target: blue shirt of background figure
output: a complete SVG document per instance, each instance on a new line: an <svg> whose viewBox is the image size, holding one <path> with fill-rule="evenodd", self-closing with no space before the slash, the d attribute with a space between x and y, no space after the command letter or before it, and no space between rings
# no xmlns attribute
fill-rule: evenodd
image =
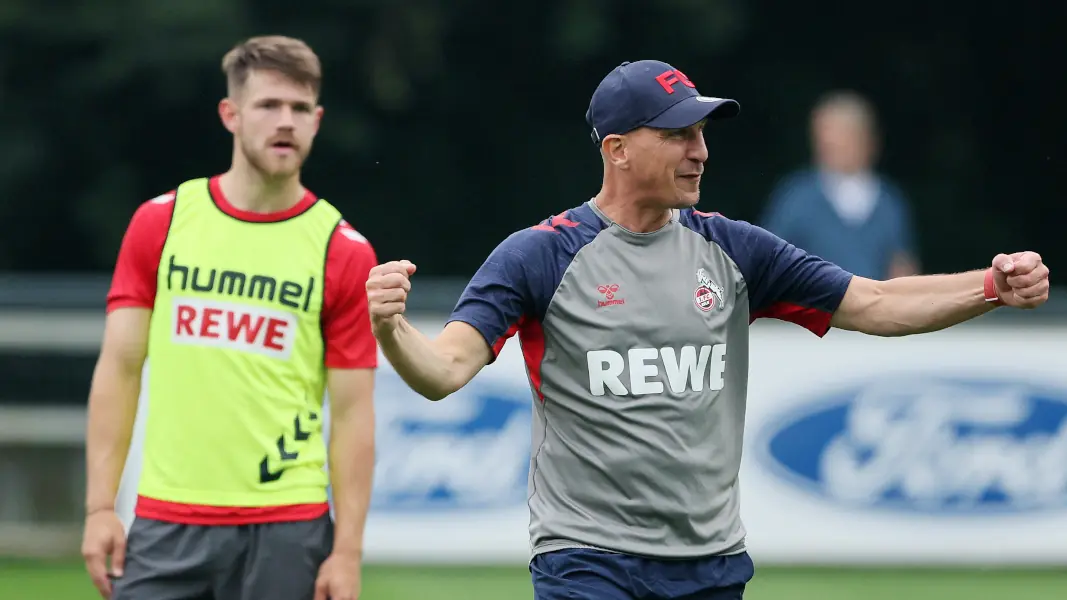
<svg viewBox="0 0 1067 600"><path fill-rule="evenodd" d="M763 227L802 249L831 262L856 275L879 280L889 279L892 262L898 256L916 257L915 238L909 207L903 193L894 185L883 177L872 175L877 191L875 204L866 218L852 222L843 217L827 196L825 176L815 169L806 169L788 176L774 191L761 222Z"/></svg>

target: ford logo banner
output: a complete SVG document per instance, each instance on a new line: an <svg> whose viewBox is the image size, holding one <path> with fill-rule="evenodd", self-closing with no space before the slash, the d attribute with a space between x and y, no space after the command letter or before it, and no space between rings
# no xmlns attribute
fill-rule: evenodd
<svg viewBox="0 0 1067 600"><path fill-rule="evenodd" d="M876 382L815 398L780 416L756 436L755 460L788 482L828 500L855 507L931 513L964 514L1062 509L1067 507L1067 392L1011 380L925 379L904 376L892 382Z"/></svg>
<svg viewBox="0 0 1067 600"><path fill-rule="evenodd" d="M371 505L371 511L429 511L524 507L526 502L532 427L531 392L524 379L512 385L477 377L458 392L438 402L432 402L416 394L392 370L382 370L377 377L375 395L377 459Z"/></svg>

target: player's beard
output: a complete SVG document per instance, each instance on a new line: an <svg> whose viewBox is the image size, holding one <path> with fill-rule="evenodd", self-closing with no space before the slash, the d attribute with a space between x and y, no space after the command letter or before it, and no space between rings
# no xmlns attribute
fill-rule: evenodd
<svg viewBox="0 0 1067 600"><path fill-rule="evenodd" d="M267 180L277 180L295 176L298 174L307 156L307 150L302 146L293 146L294 157L284 160L272 154L273 150L270 145L251 144L242 138L241 143L242 152L251 167Z"/></svg>

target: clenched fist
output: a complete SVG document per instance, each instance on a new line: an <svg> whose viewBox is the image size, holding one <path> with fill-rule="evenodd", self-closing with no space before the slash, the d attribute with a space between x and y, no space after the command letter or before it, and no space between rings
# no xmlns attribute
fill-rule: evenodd
<svg viewBox="0 0 1067 600"><path fill-rule="evenodd" d="M371 269L366 285L369 308L373 326L376 334L390 331L395 325L400 316L405 312L407 296L410 290L410 276L416 272L416 265L406 260L383 263Z"/></svg>
<svg viewBox="0 0 1067 600"><path fill-rule="evenodd" d="M1038 253L1028 251L1015 253L1010 255L1000 254L995 257L992 262L993 281L997 296L1004 305L1027 309L1035 308L1047 301L1049 294L1049 270Z"/></svg>

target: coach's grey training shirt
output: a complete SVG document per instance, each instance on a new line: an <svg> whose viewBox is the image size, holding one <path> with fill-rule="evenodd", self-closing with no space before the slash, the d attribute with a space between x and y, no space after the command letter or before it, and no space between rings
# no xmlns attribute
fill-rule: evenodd
<svg viewBox="0 0 1067 600"><path fill-rule="evenodd" d="M677 211L669 223L653 233L633 233L609 221L591 201L510 236L495 249L465 289L450 320L464 321L479 330L497 354L510 336L518 332L533 394L535 415L529 484L530 531L533 554L576 546L654 557L695 557L744 551L745 531L739 516L739 476L747 391L749 323L760 316L796 322L822 337L850 282L851 274L748 223L690 209Z"/></svg>

